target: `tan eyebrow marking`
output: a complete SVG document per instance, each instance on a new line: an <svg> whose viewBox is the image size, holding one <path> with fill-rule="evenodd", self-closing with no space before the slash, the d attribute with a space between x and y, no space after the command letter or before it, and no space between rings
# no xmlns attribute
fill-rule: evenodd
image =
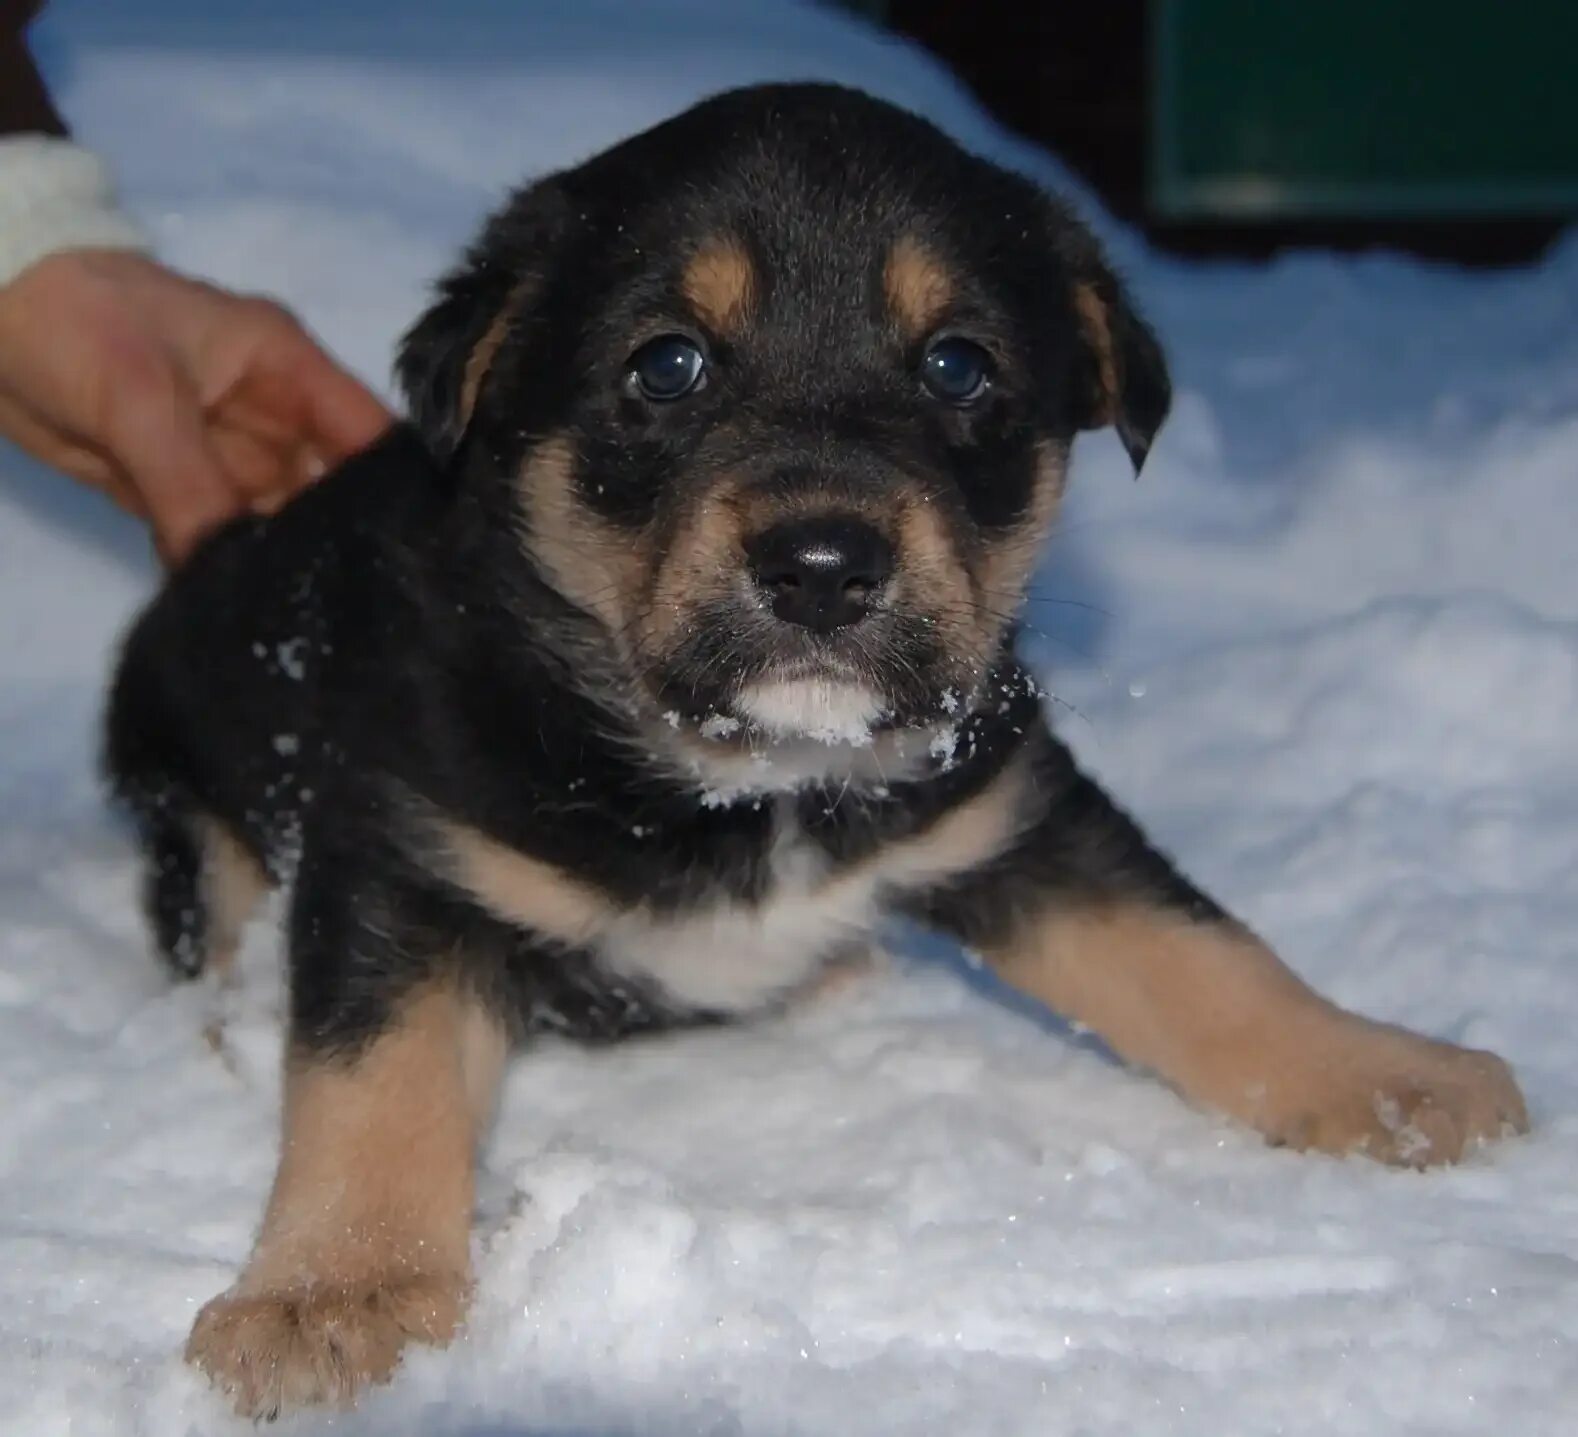
<svg viewBox="0 0 1578 1437"><path fill-rule="evenodd" d="M721 236L707 240L688 261L681 282L682 291L704 324L717 334L726 336L735 333L742 326L755 302L758 288L755 267L743 244L735 237Z"/></svg>
<svg viewBox="0 0 1578 1437"><path fill-rule="evenodd" d="M945 311L953 296L955 287L952 277L944 264L913 236L903 236L895 243L888 256L884 271L884 286L889 305L906 336L911 339L920 338L932 329Z"/></svg>

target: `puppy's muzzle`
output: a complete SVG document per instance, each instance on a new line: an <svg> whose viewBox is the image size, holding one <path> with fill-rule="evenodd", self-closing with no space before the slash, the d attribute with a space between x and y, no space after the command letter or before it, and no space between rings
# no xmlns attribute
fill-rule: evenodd
<svg viewBox="0 0 1578 1437"><path fill-rule="evenodd" d="M833 515L800 518L776 524L745 543L751 575L777 619L825 635L862 621L879 600L896 566L893 546L874 526L855 517Z"/></svg>

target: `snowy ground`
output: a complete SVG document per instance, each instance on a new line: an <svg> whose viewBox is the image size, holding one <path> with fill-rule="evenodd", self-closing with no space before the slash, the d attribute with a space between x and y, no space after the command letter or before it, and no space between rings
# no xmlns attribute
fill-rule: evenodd
<svg viewBox="0 0 1578 1437"><path fill-rule="evenodd" d="M281 1432L478 1437L772 1434L1552 1434L1578 1431L1578 361L1578 242L1529 273L1468 277L1391 259L1295 258L1261 269L1162 262L1107 226L1123 265L1172 348L1182 399L1142 484L1129 484L1109 437L1082 442L1074 500L1031 612L1075 745L1203 881L1274 939L1302 971L1351 1006L1504 1052L1525 1080L1536 1132L1448 1172L1420 1175L1269 1151L981 989L947 961L914 959L849 997L781 1023L598 1054L547 1047L516 1065L484 1175L480 1297L468 1337L446 1354L420 1353L355 1415L282 1424ZM269 934L254 933L240 993L171 992L142 950L128 848L103 813L90 768L91 733L110 641L153 578L134 528L6 450L0 474L0 1433L25 1437L238 1432L175 1356L197 1306L231 1279L270 1177L277 1097L278 971ZM663 4L403 5L274 3L238 20L188 0L118 7L65 0L41 37L69 113L117 167L168 256L229 283L280 292L375 382L431 276L505 183L587 152L727 82L816 74L853 80L933 113L969 142L1056 179L1051 164L1002 137L923 59L797 5L678 0ZM229 1015L236 1057L225 1067L200 1037L216 1001Z"/></svg>

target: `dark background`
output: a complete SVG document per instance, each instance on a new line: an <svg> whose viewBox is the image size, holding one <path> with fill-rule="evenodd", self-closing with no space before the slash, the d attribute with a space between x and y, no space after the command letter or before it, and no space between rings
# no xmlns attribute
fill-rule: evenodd
<svg viewBox="0 0 1578 1437"><path fill-rule="evenodd" d="M1000 122L1054 151L1090 183L1113 213L1135 225L1162 250L1191 255L1265 257L1291 246L1388 247L1467 264L1513 264L1535 259L1578 211L1578 4L1559 0L1081 0L845 0L845 7L916 41L948 63Z"/></svg>

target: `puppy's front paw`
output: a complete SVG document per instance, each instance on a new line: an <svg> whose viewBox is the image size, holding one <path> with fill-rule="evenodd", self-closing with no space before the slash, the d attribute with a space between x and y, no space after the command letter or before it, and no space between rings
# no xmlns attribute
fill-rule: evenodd
<svg viewBox="0 0 1578 1437"><path fill-rule="evenodd" d="M1343 1014L1341 1032L1304 1066L1304 1077L1288 1084L1263 1128L1272 1142L1341 1155L1356 1152L1399 1166L1422 1167L1456 1161L1477 1143L1529 1129L1525 1101L1507 1064L1493 1053L1462 1048Z"/></svg>
<svg viewBox="0 0 1578 1437"><path fill-rule="evenodd" d="M468 1295L468 1283L459 1277L408 1275L351 1286L324 1285L254 1292L232 1290L210 1301L199 1313L186 1347L186 1359L201 1369L229 1396L240 1415L269 1420L285 1409L320 1403L347 1405L364 1386L388 1380L408 1340L444 1346L458 1330Z"/></svg>

